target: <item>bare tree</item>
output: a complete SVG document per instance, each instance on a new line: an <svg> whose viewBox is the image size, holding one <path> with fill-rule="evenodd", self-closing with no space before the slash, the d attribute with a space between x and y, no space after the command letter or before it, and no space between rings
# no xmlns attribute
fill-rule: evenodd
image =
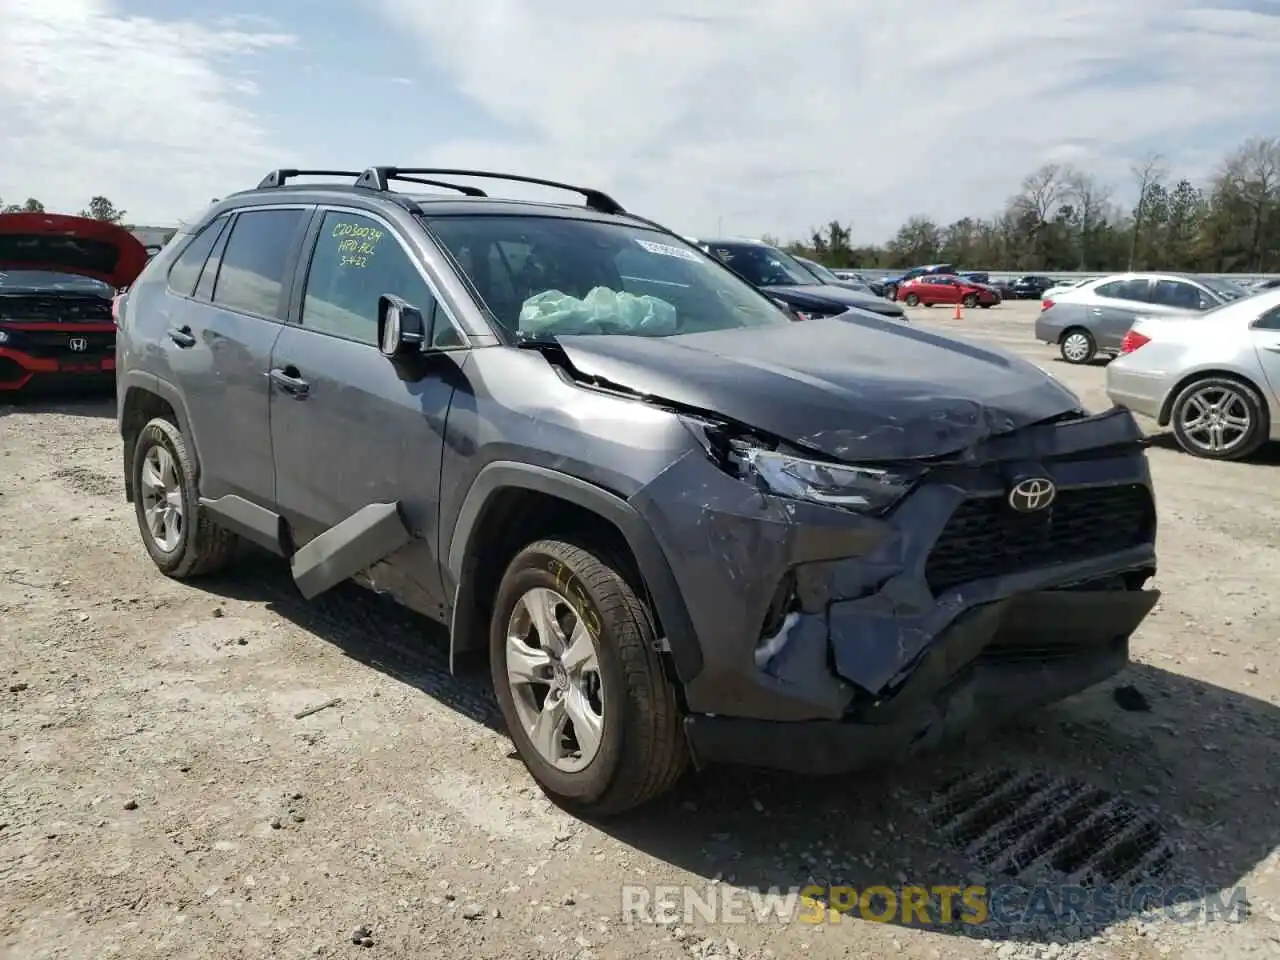
<svg viewBox="0 0 1280 960"><path fill-rule="evenodd" d="M1152 187L1158 185L1163 186L1169 174L1168 168L1162 155L1154 152L1147 154L1130 168L1138 187L1138 197L1135 207L1128 269L1133 270L1137 254L1143 222L1146 201Z"/></svg>
<svg viewBox="0 0 1280 960"><path fill-rule="evenodd" d="M1093 176L1070 167L1064 174L1066 192L1076 208L1080 225L1079 248L1080 258L1079 269L1084 272L1088 267L1092 231L1103 222L1111 199L1111 189Z"/></svg>
<svg viewBox="0 0 1280 960"><path fill-rule="evenodd" d="M1229 187L1231 194L1247 213L1248 219L1246 245L1249 269L1257 269L1261 259L1264 232L1269 218L1280 203L1280 138L1251 138L1225 160L1221 177Z"/></svg>

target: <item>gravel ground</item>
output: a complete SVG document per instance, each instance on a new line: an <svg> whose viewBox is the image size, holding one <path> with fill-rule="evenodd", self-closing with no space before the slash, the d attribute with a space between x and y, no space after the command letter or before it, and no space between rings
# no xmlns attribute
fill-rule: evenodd
<svg viewBox="0 0 1280 960"><path fill-rule="evenodd" d="M1150 452L1159 495L1162 601L1134 641L1135 663L1123 676L1006 730L913 767L817 781L726 769L690 778L659 804L602 827L575 821L548 804L511 753L483 678L449 678L441 630L351 588L311 605L298 599L282 563L248 554L233 575L191 586L165 580L148 561L123 494L113 410L108 400L0 405L0 934L8 957L292 958L349 956L542 958L979 957L1201 958L1280 954L1276 762L1280 747L1276 585L1280 568L1275 450L1246 465L1200 463L1161 443ZM1066 794L1146 817L1170 857L1155 879L1247 891L1248 919L1178 924L1154 914L1098 926L1072 922L1008 928L914 927L847 917L833 923L622 923L622 885L691 884L702 890L816 884L991 883L991 853L962 829L978 815L964 786L943 792L954 776L991 770L1012 798L1000 823L1029 818L1017 784L1063 782ZM953 321L949 309L913 310L913 320L1002 345L1035 359L1103 408L1103 367L1068 368L1028 337L1035 304L1009 305Z"/></svg>

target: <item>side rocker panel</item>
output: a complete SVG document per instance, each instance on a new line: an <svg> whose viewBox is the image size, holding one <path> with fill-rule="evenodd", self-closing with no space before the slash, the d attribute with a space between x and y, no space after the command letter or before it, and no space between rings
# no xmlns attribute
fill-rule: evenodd
<svg viewBox="0 0 1280 960"><path fill-rule="evenodd" d="M630 547L664 629L678 678L685 684L697 676L703 665L701 650L678 587L659 544L634 508L617 495L580 479L542 467L508 461L496 461L485 466L476 477L461 507L445 559L446 571L455 591L450 646L451 668L459 654L471 652L466 639L472 636L470 619L473 608L469 570L480 545L473 542L473 533L491 497L503 488L519 488L558 497L591 511L616 526Z"/></svg>

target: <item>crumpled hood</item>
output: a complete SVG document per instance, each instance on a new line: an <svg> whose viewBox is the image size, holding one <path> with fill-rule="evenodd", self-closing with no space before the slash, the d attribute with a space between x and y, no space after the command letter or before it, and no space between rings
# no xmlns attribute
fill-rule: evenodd
<svg viewBox="0 0 1280 960"><path fill-rule="evenodd" d="M579 371L651 397L721 415L834 458L852 462L925 458L955 453L993 436L1079 409L1078 397L1032 364L1009 354L863 314L852 314L764 328L747 328L660 338L578 335L557 338L572 364Z"/></svg>
<svg viewBox="0 0 1280 960"><path fill-rule="evenodd" d="M815 297L847 306L869 309L878 312L886 312L884 308L890 303L883 298L845 287L832 284L814 284L810 285L772 285L764 289L771 294L786 293L809 297ZM901 313L901 308L897 308L897 312Z"/></svg>

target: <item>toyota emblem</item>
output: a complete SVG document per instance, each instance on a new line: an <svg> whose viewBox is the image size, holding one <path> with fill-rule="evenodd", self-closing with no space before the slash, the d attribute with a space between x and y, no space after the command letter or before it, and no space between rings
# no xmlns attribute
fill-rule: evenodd
<svg viewBox="0 0 1280 960"><path fill-rule="evenodd" d="M74 337L69 339L68 344L70 350L74 352L85 352L88 347L88 342L86 338L80 337Z"/></svg>
<svg viewBox="0 0 1280 960"><path fill-rule="evenodd" d="M1011 508L1021 513L1030 513L1042 510L1050 506L1056 497L1056 485L1048 478L1027 478L1014 485L1008 496L1008 502Z"/></svg>

